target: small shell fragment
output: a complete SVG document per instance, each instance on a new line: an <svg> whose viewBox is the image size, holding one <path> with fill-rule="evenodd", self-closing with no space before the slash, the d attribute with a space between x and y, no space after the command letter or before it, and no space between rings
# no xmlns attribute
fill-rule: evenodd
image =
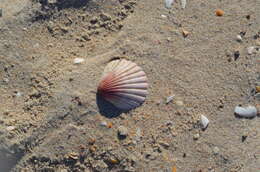
<svg viewBox="0 0 260 172"><path fill-rule="evenodd" d="M165 0L165 7L169 9L170 8L172 7L173 0Z"/></svg>
<svg viewBox="0 0 260 172"><path fill-rule="evenodd" d="M237 35L236 38L237 41L240 42L242 41L242 39L241 35Z"/></svg>
<svg viewBox="0 0 260 172"><path fill-rule="evenodd" d="M16 129L14 126L9 126L6 128L8 131L12 131Z"/></svg>
<svg viewBox="0 0 260 172"><path fill-rule="evenodd" d="M255 117L257 115L257 111L256 107L252 106L244 107L236 106L234 111L235 113L236 114L240 116L240 117L251 118Z"/></svg>
<svg viewBox="0 0 260 172"><path fill-rule="evenodd" d="M249 55L253 54L255 48L252 46L251 46L247 48L247 51Z"/></svg>
<svg viewBox="0 0 260 172"><path fill-rule="evenodd" d="M182 33L184 37L187 37L190 33L182 28Z"/></svg>
<svg viewBox="0 0 260 172"><path fill-rule="evenodd" d="M172 95L168 97L167 96L166 103L167 104L169 104L172 100L173 102L173 100L175 96L176 95Z"/></svg>
<svg viewBox="0 0 260 172"><path fill-rule="evenodd" d="M215 13L216 13L216 16L223 16L224 15L224 11L220 9L217 9Z"/></svg>
<svg viewBox="0 0 260 172"><path fill-rule="evenodd" d="M209 123L209 121L207 117L203 115L201 115L201 125L203 129L206 129Z"/></svg>
<svg viewBox="0 0 260 172"><path fill-rule="evenodd" d="M85 60L82 58L75 58L74 60L74 64L79 64L84 62Z"/></svg>
<svg viewBox="0 0 260 172"><path fill-rule="evenodd" d="M183 10L186 6L186 2L187 4L186 0L181 0L181 6Z"/></svg>

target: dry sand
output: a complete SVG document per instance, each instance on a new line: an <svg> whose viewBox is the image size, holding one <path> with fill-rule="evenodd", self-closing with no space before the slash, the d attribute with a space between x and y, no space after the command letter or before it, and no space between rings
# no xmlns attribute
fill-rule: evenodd
<svg viewBox="0 0 260 172"><path fill-rule="evenodd" d="M181 9L180 1L174 2L171 9L166 9L163 0L88 0L23 0L16 1L0 0L1 15L0 20L0 172L17 171L66 172L97 171L174 172L176 167L177 172L254 172L260 171L260 141L259 116L252 119L238 118L234 116L234 107L238 105L259 105L255 87L260 84L260 0L212 0L188 1L185 9ZM149 79L149 95L143 106L123 114L109 105L97 105L95 92L104 68L109 60L114 58L125 58L133 61L143 68ZM210 123L206 130L202 130L199 121L201 113L209 118ZM118 138L118 126L125 126L129 135L124 139ZM84 63L77 65L73 64L74 58L85 58ZM220 17L215 15L215 9L222 9L225 14ZM257 47L250 56L246 49L251 46ZM174 94L174 100L166 105L166 98ZM182 33L182 28L190 33L185 38ZM242 35L242 41L235 40L238 34Z"/></svg>

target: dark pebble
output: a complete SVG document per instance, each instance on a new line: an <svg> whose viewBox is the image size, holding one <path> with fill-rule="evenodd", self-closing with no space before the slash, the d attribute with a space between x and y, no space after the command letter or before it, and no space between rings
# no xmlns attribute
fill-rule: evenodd
<svg viewBox="0 0 260 172"><path fill-rule="evenodd" d="M0 7L0 17L2 17L2 9Z"/></svg>
<svg viewBox="0 0 260 172"><path fill-rule="evenodd" d="M239 58L240 54L240 52L239 51L235 51L234 54L234 59L235 61Z"/></svg>

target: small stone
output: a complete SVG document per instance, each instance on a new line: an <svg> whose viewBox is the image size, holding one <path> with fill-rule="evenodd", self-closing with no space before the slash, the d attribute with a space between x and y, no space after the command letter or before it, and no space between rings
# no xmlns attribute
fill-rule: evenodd
<svg viewBox="0 0 260 172"><path fill-rule="evenodd" d="M79 64L84 62L85 60L82 58L75 58L74 60L74 64Z"/></svg>
<svg viewBox="0 0 260 172"><path fill-rule="evenodd" d="M3 14L1 7L0 9L0 17L2 17L2 12Z"/></svg>
<svg viewBox="0 0 260 172"><path fill-rule="evenodd" d="M235 51L234 54L234 59L235 61L239 58L240 54L240 52L239 51Z"/></svg>
<svg viewBox="0 0 260 172"><path fill-rule="evenodd" d="M12 131L16 129L14 126L9 126L6 128L8 131Z"/></svg>
<svg viewBox="0 0 260 172"><path fill-rule="evenodd" d="M203 115L201 115L201 123L202 129L206 129L208 127L209 121L207 117Z"/></svg>
<svg viewBox="0 0 260 172"><path fill-rule="evenodd" d="M218 147L214 147L213 149L213 153L216 154L218 154L220 150L219 149Z"/></svg>
<svg viewBox="0 0 260 172"><path fill-rule="evenodd" d="M121 137L126 137L128 134L128 129L127 128L123 126L119 126L118 129L118 135Z"/></svg>
<svg viewBox="0 0 260 172"><path fill-rule="evenodd" d="M236 38L237 41L240 42L242 41L242 39L241 35L237 35Z"/></svg>
<svg viewBox="0 0 260 172"><path fill-rule="evenodd" d="M198 133L194 135L193 138L194 140L198 140L200 136Z"/></svg>
<svg viewBox="0 0 260 172"><path fill-rule="evenodd" d="M169 104L172 100L173 102L173 100L175 96L176 95L172 95L168 97L167 96L166 103L167 104Z"/></svg>
<svg viewBox="0 0 260 172"><path fill-rule="evenodd" d="M224 11L220 9L217 9L215 13L216 13L216 16L223 16L224 15Z"/></svg>
<svg viewBox="0 0 260 172"><path fill-rule="evenodd" d="M251 46L247 48L247 51L249 55L253 54L255 47Z"/></svg>

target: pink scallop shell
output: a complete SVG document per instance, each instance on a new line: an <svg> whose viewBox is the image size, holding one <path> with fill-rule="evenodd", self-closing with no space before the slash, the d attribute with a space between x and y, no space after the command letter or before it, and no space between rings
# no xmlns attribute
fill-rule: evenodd
<svg viewBox="0 0 260 172"><path fill-rule="evenodd" d="M98 94L118 108L124 110L129 110L137 107L141 105L145 100L146 96L148 93L147 89L148 89L147 77L143 70L133 62L124 59L122 60L115 60L109 63L106 67L102 78L99 84L98 89Z"/></svg>

